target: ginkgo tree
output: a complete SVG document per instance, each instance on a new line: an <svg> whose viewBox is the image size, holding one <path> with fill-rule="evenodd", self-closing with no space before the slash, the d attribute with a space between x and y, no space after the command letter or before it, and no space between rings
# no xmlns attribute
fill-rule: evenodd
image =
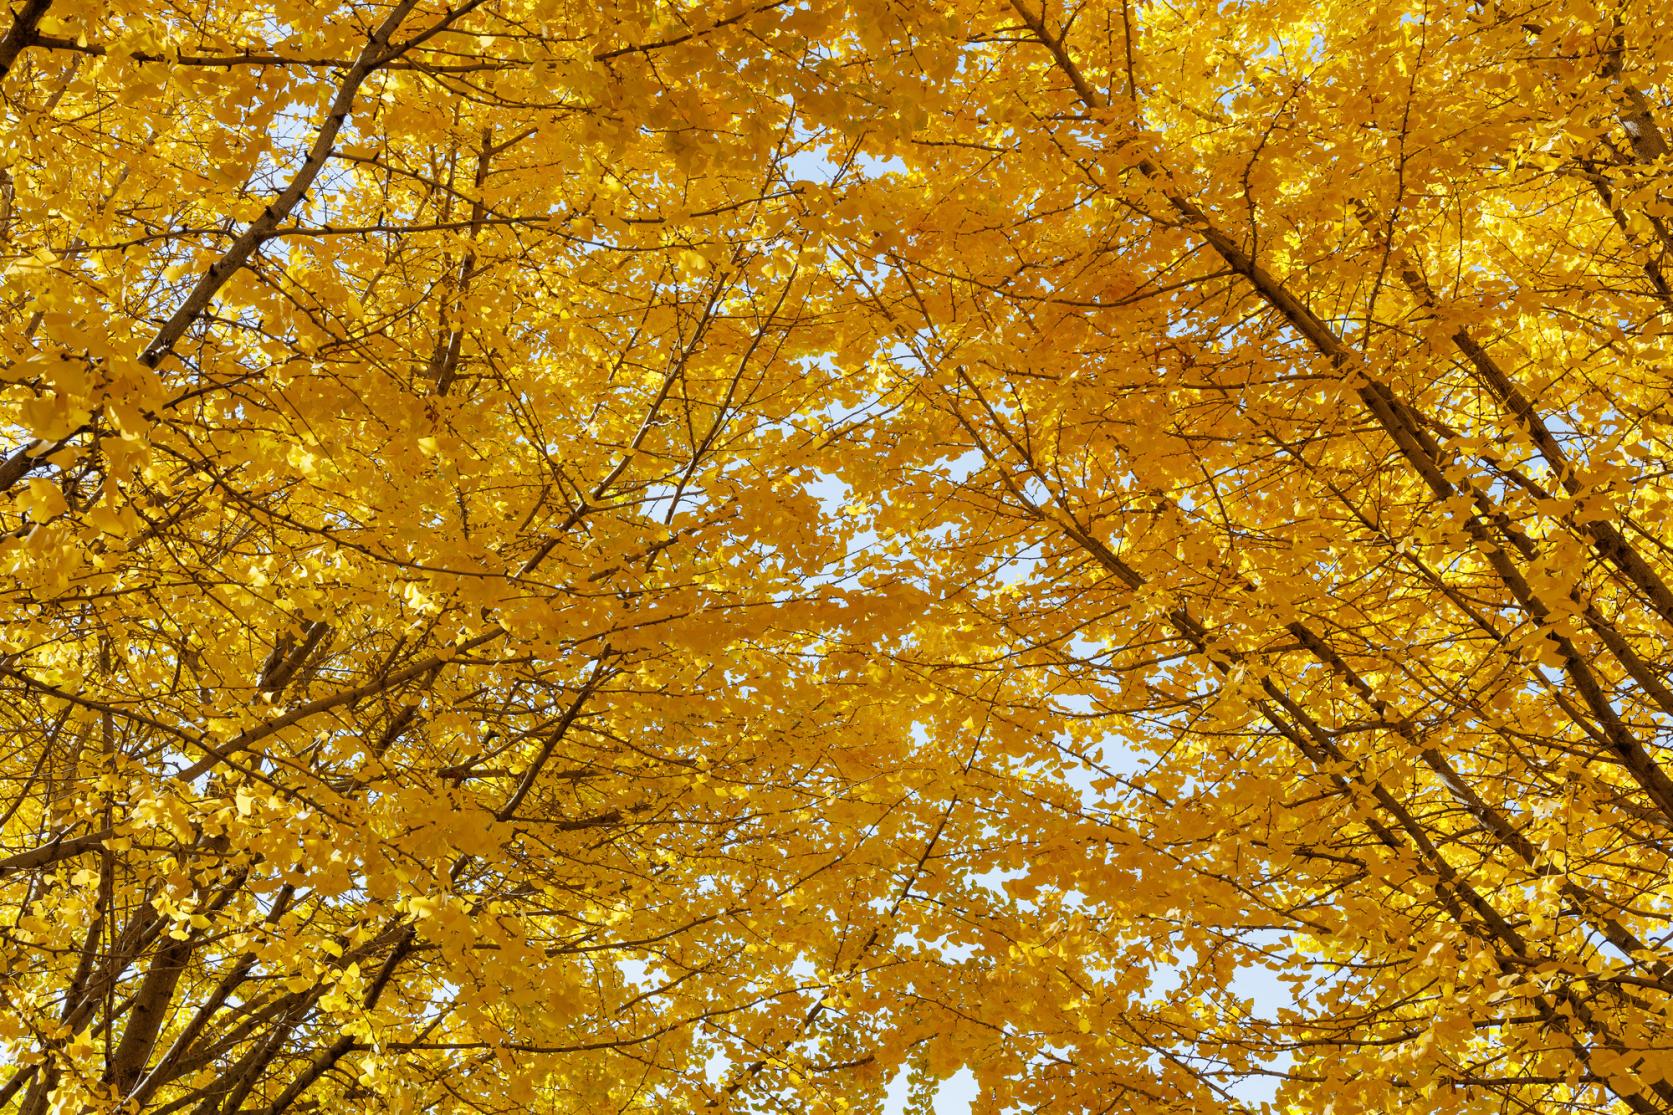
<svg viewBox="0 0 1673 1115"><path fill-rule="evenodd" d="M154 5L22 0L2 34L0 538L0 1111L95 1112L874 1110L903 1070L914 1108L963 1066L988 1111L1672 1111L1668 581L1669 45L1655 5L1370 3L561 3L509 0Z"/></svg>

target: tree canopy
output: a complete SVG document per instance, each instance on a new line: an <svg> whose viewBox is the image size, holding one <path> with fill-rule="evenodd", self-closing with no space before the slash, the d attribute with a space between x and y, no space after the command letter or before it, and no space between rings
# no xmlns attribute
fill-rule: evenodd
<svg viewBox="0 0 1673 1115"><path fill-rule="evenodd" d="M1673 38L1660 0L1109 0L450 0L12 0L0 36L0 1112L51 1113L874 1111L904 1072L912 1111L964 1068L983 1112L1673 1112Z"/></svg>

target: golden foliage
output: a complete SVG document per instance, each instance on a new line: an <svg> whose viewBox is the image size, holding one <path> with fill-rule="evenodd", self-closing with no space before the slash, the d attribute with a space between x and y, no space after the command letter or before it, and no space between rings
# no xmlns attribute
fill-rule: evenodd
<svg viewBox="0 0 1673 1115"><path fill-rule="evenodd" d="M939 1078L968 1067L985 1111L1673 1112L1673 756L1669 335L1673 335L1673 12L1663 3L954 2L418 0L369 3L18 0L0 39L0 433L0 1112L876 1110L902 1068L923 1111Z"/></svg>

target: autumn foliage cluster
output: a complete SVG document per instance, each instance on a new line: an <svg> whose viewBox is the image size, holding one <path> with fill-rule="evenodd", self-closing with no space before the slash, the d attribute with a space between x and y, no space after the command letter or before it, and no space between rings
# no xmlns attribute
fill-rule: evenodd
<svg viewBox="0 0 1673 1115"><path fill-rule="evenodd" d="M773 1111L928 1111L939 1080L963 1070L980 1112L1673 1113L1673 18L1663 0L11 0L0 14L0 1103L7 1115Z"/></svg>

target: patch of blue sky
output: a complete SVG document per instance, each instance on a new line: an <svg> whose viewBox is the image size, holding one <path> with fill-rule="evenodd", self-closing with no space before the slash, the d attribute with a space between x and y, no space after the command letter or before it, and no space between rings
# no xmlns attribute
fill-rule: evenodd
<svg viewBox="0 0 1673 1115"><path fill-rule="evenodd" d="M862 153L850 156L824 145L803 146L784 161L785 176L791 180L809 181L832 185L857 172L860 177L875 178L890 174L908 174L911 168L902 160L894 156L880 156Z"/></svg>
<svg viewBox="0 0 1673 1115"><path fill-rule="evenodd" d="M961 1068L936 1086L930 1110L933 1115L968 1115L974 1108L979 1092L975 1076L968 1068ZM882 1115L904 1115L910 1096L910 1078L907 1070L902 1070L892 1078L886 1090Z"/></svg>

